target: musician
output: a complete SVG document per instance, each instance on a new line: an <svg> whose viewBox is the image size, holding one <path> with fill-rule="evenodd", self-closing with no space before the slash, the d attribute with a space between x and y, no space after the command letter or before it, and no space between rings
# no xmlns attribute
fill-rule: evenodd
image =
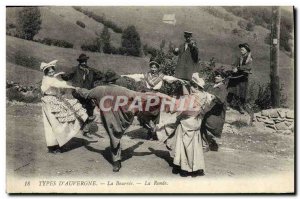
<svg viewBox="0 0 300 199"><path fill-rule="evenodd" d="M185 31L184 34L185 41L179 48L175 48L174 53L176 55L178 55L178 62L175 71L175 77L180 78L178 79L189 80L186 82L189 82L190 78L191 78L193 73L197 72L198 60L199 60L198 53L198 48L196 43L192 38L192 32ZM191 92L189 92L191 86L189 84L183 85L181 93L180 92L178 96L187 95Z"/></svg>

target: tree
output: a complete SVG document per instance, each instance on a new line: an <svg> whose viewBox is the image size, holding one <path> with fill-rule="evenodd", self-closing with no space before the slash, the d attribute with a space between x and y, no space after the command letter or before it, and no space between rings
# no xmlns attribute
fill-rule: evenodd
<svg viewBox="0 0 300 199"><path fill-rule="evenodd" d="M140 56L141 52L141 42L140 37L135 27L136 26L129 26L123 31L122 36L122 47L126 49L126 53L127 55L136 56Z"/></svg>
<svg viewBox="0 0 300 199"><path fill-rule="evenodd" d="M110 39L110 34L107 26L104 26L103 30L100 36L101 43L102 49L104 53L110 54L112 49L111 50Z"/></svg>
<svg viewBox="0 0 300 199"><path fill-rule="evenodd" d="M160 49L162 52L165 46L166 42L166 41L163 39L160 45Z"/></svg>
<svg viewBox="0 0 300 199"><path fill-rule="evenodd" d="M39 8L35 7L26 7L22 9L21 9L18 14L17 17L17 32L19 36L20 37L27 40L33 40L34 37L38 32L41 28L41 22L42 24L41 15Z"/></svg>

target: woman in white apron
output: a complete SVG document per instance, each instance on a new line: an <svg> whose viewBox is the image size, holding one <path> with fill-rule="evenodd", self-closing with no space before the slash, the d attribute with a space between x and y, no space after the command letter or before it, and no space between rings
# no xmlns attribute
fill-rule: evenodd
<svg viewBox="0 0 300 199"><path fill-rule="evenodd" d="M46 142L48 149L50 153L57 153L61 152L61 147L65 144L78 133L88 117L86 111L78 101L78 100L73 97L72 93L75 88L67 83L66 81L62 80L60 76L62 73L55 74L56 64L57 60L47 63L42 62L40 68L44 73L41 87L42 95L42 109L44 126Z"/></svg>

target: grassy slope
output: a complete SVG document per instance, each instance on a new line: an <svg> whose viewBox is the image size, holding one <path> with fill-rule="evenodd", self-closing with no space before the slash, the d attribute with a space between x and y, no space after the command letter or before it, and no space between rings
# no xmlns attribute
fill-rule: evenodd
<svg viewBox="0 0 300 199"><path fill-rule="evenodd" d="M26 85L32 85L37 83L41 81L42 79L43 73L39 71L25 67L14 64L10 62L7 63L6 72L6 78L7 80L17 82Z"/></svg>
<svg viewBox="0 0 300 199"><path fill-rule="evenodd" d="M242 19L227 12L223 7L215 7L219 11L230 15L234 21L226 21L207 13L203 7L100 7L84 7L100 15L105 14L106 18L113 21L120 26L124 28L132 24L136 26L143 43L147 43L152 46L158 47L164 38L167 42L167 47L169 40L178 46L183 40L182 31L187 30L192 31L200 49L200 56L202 60L208 60L214 56L218 62L228 64L232 63L233 59L238 52L237 44L243 42L247 42L252 46L254 59L252 81L264 83L269 82L269 46L264 43L264 39L270 30L256 26L253 32L242 31L242 36L233 35L232 30L236 28L239 29L237 22ZM70 7L45 7L41 9L43 20L42 29L37 36L42 38L46 36L59 39L64 39L76 44L77 49L84 40L92 40L95 36L95 32L103 27L98 23ZM281 79L287 89L284 89L289 93L293 93L294 87L294 70L293 59L289 58L285 53L280 52L280 69L279 71ZM98 67L110 67L116 69L119 73L128 72L127 68L133 68L137 64L126 63L111 59L115 56L103 55L97 54L97 62L91 58L92 64ZM73 49L63 49L55 48L58 53L50 53L51 56L46 56L47 53L38 50L34 55L42 53L42 58L46 60L59 58L61 63L69 65L76 64L75 58L79 52ZM175 13L177 22L175 26L168 24L162 23L163 14ZM14 8L9 8L7 14L7 21L9 22L14 20L15 13L13 11ZM113 45L120 44L120 34L113 33L112 36ZM76 19L85 23L87 27L83 29L76 25ZM27 47L22 47L25 52L35 50ZM126 57L125 60L135 60L135 58ZM98 56L106 61L98 61ZM254 32L258 37L254 40ZM139 68L133 72L141 71ZM65 52L63 57L60 52ZM40 47L37 49L44 49L44 47Z"/></svg>
<svg viewBox="0 0 300 199"><path fill-rule="evenodd" d="M101 33L103 25L99 23L79 12L78 12L71 7L63 7L56 6L52 7L40 7L42 22L42 27L38 34L35 37L35 39L42 39L46 37L57 39L65 40L74 44L74 48L79 49L81 45L87 42L90 43L97 37L96 32ZM16 14L20 8L7 8L7 22L16 24ZM119 48L121 41L121 35L113 32L109 29L111 33L111 37L112 45ZM76 24L77 19L81 21L87 26L84 28L82 28Z"/></svg>
<svg viewBox="0 0 300 199"><path fill-rule="evenodd" d="M270 30L256 25L253 32L243 31L241 36L232 34L232 30L236 28L240 29L236 22L243 19L232 14L221 7L215 7L220 12L230 15L234 21L228 21L214 16L206 12L204 7L117 7L84 7L93 11L98 14L104 13L107 18L115 22L122 27L126 27L127 25L134 24L141 36L142 42L154 46L159 47L160 42L164 39L168 42L171 41L177 45L184 41L182 31L187 30L194 32L194 38L197 42L200 49L200 58L207 61L212 57L216 58L219 63L231 64L235 56L239 53L238 44L244 42L249 43L252 48L252 53L254 58L252 82L267 83L269 80L269 75L270 71L269 67L270 54L269 46L265 44L264 40ZM285 90L291 97L294 90L294 59L292 59L283 52L280 52L279 67L279 74L282 81L285 85ZM162 23L163 14L175 14L177 22L175 26ZM258 36L254 40L254 34Z"/></svg>
<svg viewBox="0 0 300 199"><path fill-rule="evenodd" d="M7 62L15 63L15 56L17 52L22 52L26 56L33 56L39 60L43 60L46 62L56 59L60 61L58 63L59 69L57 70L70 71L77 63L76 59L79 57L78 56L82 51L74 49L59 48L57 47L44 45L39 43L29 41L13 37L7 36L6 44L7 58ZM97 69L102 70L106 70L110 68L116 71L121 74L128 73L137 73L146 72L148 69L148 60L143 58L123 56L117 55L111 55L96 53L87 53L90 57L89 61L89 65ZM39 70L39 66L27 66L36 70Z"/></svg>

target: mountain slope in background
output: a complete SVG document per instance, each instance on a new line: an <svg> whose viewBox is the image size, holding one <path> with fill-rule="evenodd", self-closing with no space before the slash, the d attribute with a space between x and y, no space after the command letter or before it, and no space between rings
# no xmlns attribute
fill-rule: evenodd
<svg viewBox="0 0 300 199"><path fill-rule="evenodd" d="M239 53L238 44L244 42L249 43L252 49L252 53L254 60L251 81L259 83L268 83L270 70L269 68L270 58L269 46L263 41L269 32L269 30L260 26L255 26L254 31L250 32L243 30L237 25L239 21L243 19L228 12L222 7L81 7L101 16L104 15L106 19L112 21L122 28L126 28L129 25L135 25L141 37L142 44L159 48L162 40L166 41L166 48L168 48L168 43L171 42L176 46L180 45L184 40L183 35L184 30L192 31L194 38L198 44L200 52L200 57L202 61L207 61L214 56L220 64L231 64L238 53ZM81 52L80 46L85 43L93 41L96 37L96 32L101 32L103 28L103 24L99 23L70 7L41 7L42 19L42 28L35 38L42 38L46 37L65 40L74 44L74 49L66 49L47 46L40 44L7 36L7 58L9 62L14 63L14 54L18 51L26 52L29 56L34 56L45 61L49 61L54 59L58 59L60 64L67 68L76 65L76 59ZM99 69L106 69L111 68L122 74L127 73L145 72L148 70L147 59L140 58L85 52L91 56L91 65ZM290 58L287 54L281 51L279 60L280 66L279 72L282 83L284 83L285 90L293 96L294 86L294 59ZM7 8L7 23L15 23L16 15L16 11L20 8ZM116 47L120 46L121 42L121 34L114 33L110 28L112 45ZM162 22L164 14L174 14L176 19L176 25L168 24ZM78 19L84 23L86 27L82 28L75 24ZM234 34L233 29L238 29L240 34Z"/></svg>

